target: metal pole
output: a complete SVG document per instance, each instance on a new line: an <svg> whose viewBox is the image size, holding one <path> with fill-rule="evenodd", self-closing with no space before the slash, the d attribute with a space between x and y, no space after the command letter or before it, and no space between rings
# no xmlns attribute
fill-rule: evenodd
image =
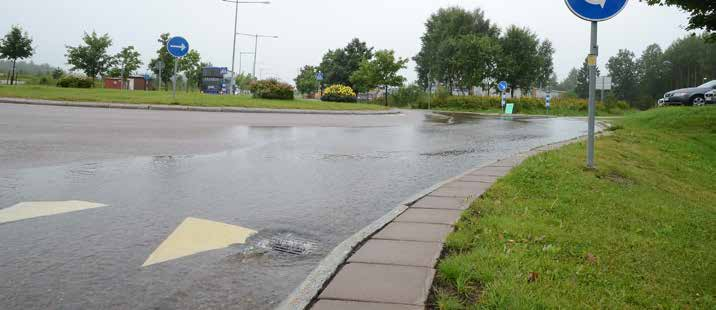
<svg viewBox="0 0 716 310"><path fill-rule="evenodd" d="M598 22L592 22L591 27L591 42L589 66L589 109L587 155L587 166L590 170L595 168L595 136L596 114L596 105L595 101L596 93L596 61L598 54L598 47L597 43L598 33Z"/></svg>
<svg viewBox="0 0 716 310"><path fill-rule="evenodd" d="M176 99L176 88L177 74L178 68L179 58L176 58L175 61L174 71L173 80L173 97L175 101Z"/></svg>
<svg viewBox="0 0 716 310"><path fill-rule="evenodd" d="M162 75L163 68L160 67L159 71L159 75L158 79L159 81L158 86L159 84L158 88L158 91L161 91L162 81L163 78Z"/></svg>
<svg viewBox="0 0 716 310"><path fill-rule="evenodd" d="M252 74L255 79L256 77L256 72L257 56L258 42L259 36L257 33L255 36L255 44L254 55L253 72Z"/></svg>
<svg viewBox="0 0 716 310"><path fill-rule="evenodd" d="M234 91L235 75L235 65L236 43L236 35L238 23L238 11L239 3L237 0L236 4L235 15L235 19L233 35L232 57L232 79L229 84L230 84L229 89L229 93L233 95Z"/></svg>

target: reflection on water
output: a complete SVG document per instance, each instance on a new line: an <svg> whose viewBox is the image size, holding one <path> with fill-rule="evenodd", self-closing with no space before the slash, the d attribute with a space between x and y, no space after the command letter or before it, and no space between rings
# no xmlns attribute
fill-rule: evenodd
<svg viewBox="0 0 716 310"><path fill-rule="evenodd" d="M402 200L431 185L489 161L545 144L572 138L583 133L584 124L580 121L561 119L497 119L466 115L427 115L423 122L396 127L360 128L234 127L227 134L227 139L240 147L215 154L188 156L181 154L8 171L0 179L0 209L26 200L66 200L77 199L101 202L113 207L0 226L0 243L3 247L0 262L0 297L5 309L50 308L158 308L175 309L214 308L271 309L283 299L333 247L393 208ZM147 255L187 217L196 217L259 230L256 240L288 235L315 242L316 248L308 255L290 255L258 250L256 242L184 258L149 268L140 268Z"/></svg>

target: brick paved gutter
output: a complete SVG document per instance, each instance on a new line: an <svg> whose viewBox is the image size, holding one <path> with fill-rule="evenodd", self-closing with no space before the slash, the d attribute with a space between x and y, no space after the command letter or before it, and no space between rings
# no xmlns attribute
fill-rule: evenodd
<svg viewBox="0 0 716 310"><path fill-rule="evenodd" d="M400 114L401 112L397 110L379 111L351 111L313 110L279 109L246 108L234 107L213 107L191 106L172 105L150 104L113 103L95 102L82 102L64 101L33 99L15 98L6 98L0 97L0 103L23 104L35 105L60 106L94 108L108 108L121 109L144 110L181 111L208 112L245 113L264 113L287 114L304 114L327 115L391 115Z"/></svg>
<svg viewBox="0 0 716 310"><path fill-rule="evenodd" d="M484 194L495 182L531 156L583 140L579 138L537 148L469 171L459 176L438 184L403 203L397 208L337 247L292 295L281 304L277 309L350 310L412 310L425 309L435 274L435 267L441 255L444 243L465 210L478 198ZM600 124L601 130L606 128L605 124Z"/></svg>

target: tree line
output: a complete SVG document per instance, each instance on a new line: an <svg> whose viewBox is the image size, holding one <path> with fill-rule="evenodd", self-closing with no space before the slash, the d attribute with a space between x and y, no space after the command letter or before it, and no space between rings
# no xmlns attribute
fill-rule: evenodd
<svg viewBox="0 0 716 310"><path fill-rule="evenodd" d="M120 77L125 79L134 74L143 64L140 53L132 46L123 47L119 53L112 55L107 51L113 44L111 37L107 34L100 36L95 32L85 34L82 40L84 44L76 46L67 46L67 63L72 66L70 71L81 71L89 78L93 80L99 76ZM157 41L161 45L156 52L156 57L149 62L148 69L168 87L174 72L174 66L178 63L178 73L183 73L187 80L188 85L200 87L203 68L211 65L201 61L201 56L198 51L191 49L185 57L178 59L169 54L167 47L167 43L171 36L169 33L162 33ZM162 68L157 64L163 63Z"/></svg>
<svg viewBox="0 0 716 310"><path fill-rule="evenodd" d="M405 69L409 60L396 56L394 50L376 50L372 47L368 47L367 43L355 38L346 47L328 51L323 57L320 65L316 66L307 65L302 68L295 80L298 91L304 94L317 93L323 85L340 85L349 86L353 90L359 92L367 92L379 87L383 90L386 105L389 88L402 86L407 79L399 74L400 70ZM324 76L323 81L319 81L317 77L319 72Z"/></svg>
<svg viewBox="0 0 716 310"><path fill-rule="evenodd" d="M621 50L606 63L606 69L613 82L611 93L616 99L628 101L633 107L646 108L653 106L658 98L662 97L667 92L671 90L698 86L708 81L716 79L716 44L710 42L709 33L699 35L689 35L675 41L665 50L657 44L649 45L639 57L632 51L625 49ZM563 90L573 92L579 97L588 98L588 69L586 61L580 69L573 68L569 75L558 87Z"/></svg>

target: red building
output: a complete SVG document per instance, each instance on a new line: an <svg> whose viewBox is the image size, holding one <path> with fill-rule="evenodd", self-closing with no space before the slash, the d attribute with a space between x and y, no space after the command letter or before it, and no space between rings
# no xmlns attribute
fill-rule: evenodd
<svg viewBox="0 0 716 310"><path fill-rule="evenodd" d="M124 82L124 89L129 90L143 90L145 91L150 89L150 85L148 81L142 76L131 76ZM104 78L104 88L109 89L122 89L122 83L121 78Z"/></svg>

